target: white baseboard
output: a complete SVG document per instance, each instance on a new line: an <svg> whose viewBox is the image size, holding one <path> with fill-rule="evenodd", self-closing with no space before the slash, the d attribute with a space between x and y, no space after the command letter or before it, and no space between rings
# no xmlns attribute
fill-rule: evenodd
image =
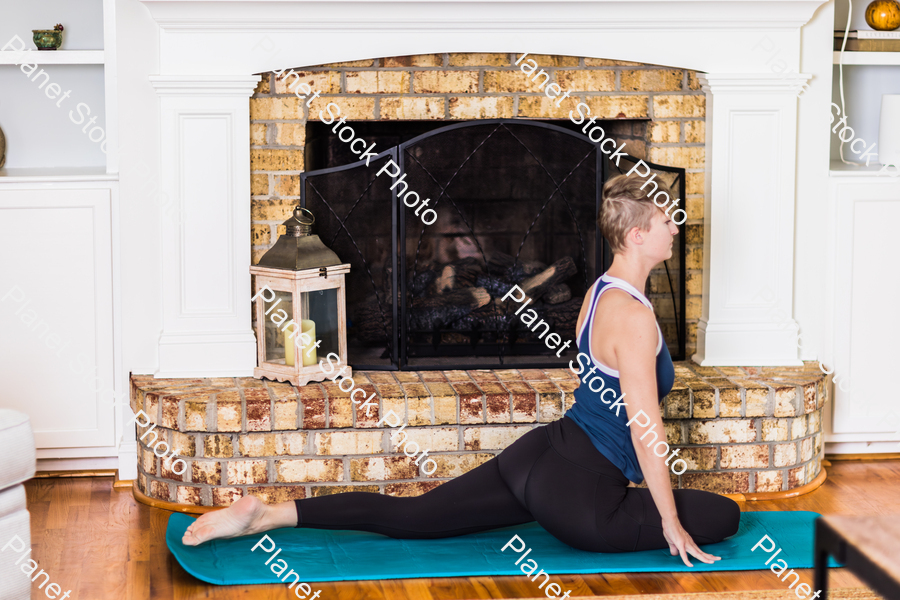
<svg viewBox="0 0 900 600"><path fill-rule="evenodd" d="M91 457L89 458L57 458L37 459L37 465L36 469L38 472L53 471L74 471L102 469L119 469L119 457Z"/></svg>
<svg viewBox="0 0 900 600"><path fill-rule="evenodd" d="M825 454L859 454L900 453L900 444L895 441L885 441L881 442L825 442Z"/></svg>

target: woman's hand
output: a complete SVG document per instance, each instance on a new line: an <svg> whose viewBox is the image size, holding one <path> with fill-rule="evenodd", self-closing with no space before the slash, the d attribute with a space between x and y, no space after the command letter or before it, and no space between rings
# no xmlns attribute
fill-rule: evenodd
<svg viewBox="0 0 900 600"><path fill-rule="evenodd" d="M683 528L678 519L671 520L662 519L663 534L669 545L670 551L672 556L680 555L685 564L689 567L693 566L689 560L688 553L704 563L711 564L720 559L721 557L711 555L700 550L690 536Z"/></svg>

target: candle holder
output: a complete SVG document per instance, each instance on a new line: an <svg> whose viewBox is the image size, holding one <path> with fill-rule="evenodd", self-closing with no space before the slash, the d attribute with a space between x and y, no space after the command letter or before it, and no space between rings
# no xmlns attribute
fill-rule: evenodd
<svg viewBox="0 0 900 600"><path fill-rule="evenodd" d="M341 262L337 255L323 244L318 235L311 234L315 218L307 209L296 206L290 219L284 222L285 232L250 271L255 277L254 295L258 349L258 366L254 370L254 377L267 378L302 386L311 381L321 381L336 370L330 367L326 374L319 364L324 359L330 363L347 365L346 306L345 277L351 266ZM353 374L349 367L342 373L346 378Z"/></svg>

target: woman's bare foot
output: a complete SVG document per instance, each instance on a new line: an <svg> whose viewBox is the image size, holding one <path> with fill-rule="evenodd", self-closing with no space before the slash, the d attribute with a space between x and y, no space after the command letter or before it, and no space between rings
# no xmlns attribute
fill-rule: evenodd
<svg viewBox="0 0 900 600"><path fill-rule="evenodd" d="M213 539L235 537L257 533L272 528L267 521L268 506L254 496L244 496L225 509L206 513L189 526L181 540L184 545L195 546Z"/></svg>

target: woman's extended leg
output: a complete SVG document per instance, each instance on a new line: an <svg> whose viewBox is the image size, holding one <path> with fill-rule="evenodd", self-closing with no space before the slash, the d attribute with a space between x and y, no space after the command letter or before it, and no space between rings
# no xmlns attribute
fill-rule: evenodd
<svg viewBox="0 0 900 600"><path fill-rule="evenodd" d="M211 539L247 535L282 527L305 527L323 529L344 529L370 531L397 538L434 538L455 536L533 521L533 517L516 498L501 478L496 457L478 467L417 497L393 497L375 493L351 492L269 505L252 496L243 497L226 510L207 513L189 527L182 540L185 545L197 545Z"/></svg>
<svg viewBox="0 0 900 600"><path fill-rule="evenodd" d="M409 497L396 497L364 492L352 492L295 501L297 506L298 526L321 529L347 529L369 531L396 538L417 539L449 537L529 522L535 519L516 498L506 485L500 475L496 457L480 466L419 496Z"/></svg>

